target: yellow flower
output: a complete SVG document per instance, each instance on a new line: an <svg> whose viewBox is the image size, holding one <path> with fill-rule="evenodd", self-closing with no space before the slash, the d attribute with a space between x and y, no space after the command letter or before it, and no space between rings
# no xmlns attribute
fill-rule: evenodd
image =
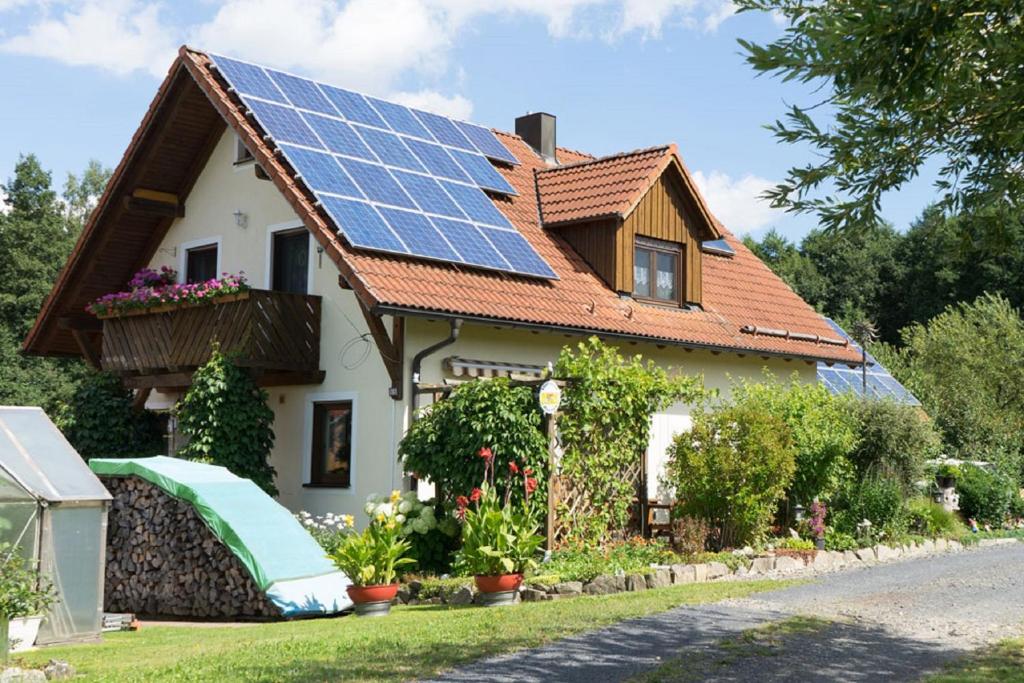
<svg viewBox="0 0 1024 683"><path fill-rule="evenodd" d="M350 514L345 514L347 515L342 515L342 522L344 526L349 527L354 527L354 516Z"/></svg>
<svg viewBox="0 0 1024 683"><path fill-rule="evenodd" d="M376 517L376 521L382 523L386 521L387 517L387 516L382 513L379 513Z"/></svg>
<svg viewBox="0 0 1024 683"><path fill-rule="evenodd" d="M390 497L390 501L393 503L398 503L401 498L401 492L398 490L393 490Z"/></svg>

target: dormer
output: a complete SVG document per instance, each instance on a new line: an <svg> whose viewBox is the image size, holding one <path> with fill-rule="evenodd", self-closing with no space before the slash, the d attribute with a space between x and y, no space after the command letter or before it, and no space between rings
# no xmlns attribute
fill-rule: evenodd
<svg viewBox="0 0 1024 683"><path fill-rule="evenodd" d="M626 153L538 171L536 177L541 220L545 228L560 234L612 289L621 294L649 304L681 307L702 305L702 242L723 237L673 144Z"/></svg>

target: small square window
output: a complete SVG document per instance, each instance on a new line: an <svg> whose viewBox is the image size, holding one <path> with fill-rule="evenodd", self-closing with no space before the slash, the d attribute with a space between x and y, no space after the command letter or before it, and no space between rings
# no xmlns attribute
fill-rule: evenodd
<svg viewBox="0 0 1024 683"><path fill-rule="evenodd" d="M186 283L192 283L202 282L217 278L218 244L211 244L189 249L186 253Z"/></svg>
<svg viewBox="0 0 1024 683"><path fill-rule="evenodd" d="M312 465L310 480L310 485L346 488L351 487L351 462L353 401L340 401L338 402L318 402L313 405Z"/></svg>
<svg viewBox="0 0 1024 683"><path fill-rule="evenodd" d="M678 244L649 239L637 238L634 250L634 272L633 295L639 298L662 302L679 303L680 286L679 281L682 247Z"/></svg>

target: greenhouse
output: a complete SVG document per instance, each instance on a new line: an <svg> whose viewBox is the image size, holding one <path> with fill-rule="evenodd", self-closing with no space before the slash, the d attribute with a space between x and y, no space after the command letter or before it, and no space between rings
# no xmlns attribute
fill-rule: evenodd
<svg viewBox="0 0 1024 683"><path fill-rule="evenodd" d="M15 545L29 558L36 561L57 590L57 600L44 619L36 643L45 644L97 638L101 631L107 510L111 497L80 456L40 408L0 407L0 542Z"/></svg>

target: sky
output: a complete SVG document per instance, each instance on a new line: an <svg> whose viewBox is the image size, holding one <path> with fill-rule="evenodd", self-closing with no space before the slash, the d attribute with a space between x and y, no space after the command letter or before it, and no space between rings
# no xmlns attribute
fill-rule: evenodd
<svg viewBox="0 0 1024 683"><path fill-rule="evenodd" d="M761 13L736 14L730 0L179 0L162 2L127 0L0 0L0 179L9 178L20 154L35 153L60 186L68 172L80 173L91 158L115 167L181 44L245 59L504 130L513 130L515 117L536 110L556 115L558 144L600 155L674 142L716 216L733 232L758 236L773 227L795 240L817 225L814 216L795 216L771 208L758 195L784 177L788 168L811 160L807 149L778 143L763 126L782 116L788 104L812 104L822 97L808 86L757 75L744 61L736 38L765 42L779 36L785 27L777 17ZM884 199L883 216L904 230L936 194L924 177Z"/></svg>

